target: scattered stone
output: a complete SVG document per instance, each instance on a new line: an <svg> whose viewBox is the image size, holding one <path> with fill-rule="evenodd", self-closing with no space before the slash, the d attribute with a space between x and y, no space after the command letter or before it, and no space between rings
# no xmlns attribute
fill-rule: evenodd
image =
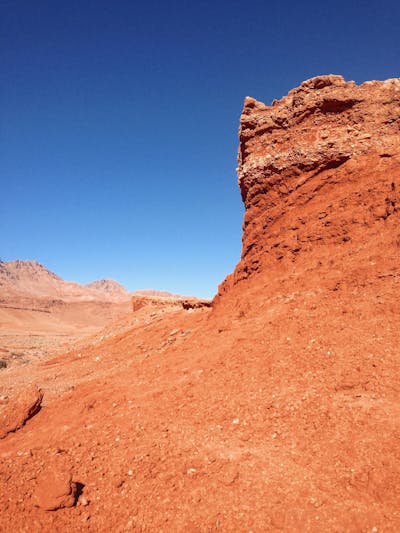
<svg viewBox="0 0 400 533"><path fill-rule="evenodd" d="M90 502L85 496L81 496L79 499L79 503L81 506L85 506L89 505Z"/></svg>
<svg viewBox="0 0 400 533"><path fill-rule="evenodd" d="M9 433L14 432L24 426L27 421L40 411L43 394L42 390L33 385L19 395L15 400L8 403L0 414L0 439L6 437Z"/></svg>
<svg viewBox="0 0 400 533"><path fill-rule="evenodd" d="M35 494L36 497L37 505L41 508L48 511L52 511L64 508L72 507L76 501L77 486L72 480L71 474L68 470L60 469L46 469L40 476Z"/></svg>
<svg viewBox="0 0 400 533"><path fill-rule="evenodd" d="M0 369L7 368L7 362L4 360L0 359Z"/></svg>

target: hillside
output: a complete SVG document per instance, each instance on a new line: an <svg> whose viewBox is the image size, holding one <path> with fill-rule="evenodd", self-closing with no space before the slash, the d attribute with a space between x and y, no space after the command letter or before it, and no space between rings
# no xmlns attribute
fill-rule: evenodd
<svg viewBox="0 0 400 533"><path fill-rule="evenodd" d="M0 261L0 359L9 365L26 363L34 357L43 357L56 353L70 343L95 332L111 321L130 311L130 294L118 283L112 280L102 280L86 285L65 281L36 261L25 261L17 260L8 262Z"/></svg>
<svg viewBox="0 0 400 533"><path fill-rule="evenodd" d="M170 531L395 532L400 530L400 414L398 401L400 390L399 269L400 79L369 82L359 86L338 76L321 76L307 81L270 106L246 97L240 123L238 180L245 208L242 255L234 272L221 285L211 307L143 306L105 328L101 333L62 355L29 365L1 370L2 388L0 420L0 524L3 531Z"/></svg>
<svg viewBox="0 0 400 533"><path fill-rule="evenodd" d="M36 261L29 261L16 260L8 262L0 261L0 298L15 296L45 298L58 298L64 301L94 300L109 301L120 301L129 299L129 293L118 283L113 280L99 280L86 285L82 285L78 283L65 281L61 278Z"/></svg>

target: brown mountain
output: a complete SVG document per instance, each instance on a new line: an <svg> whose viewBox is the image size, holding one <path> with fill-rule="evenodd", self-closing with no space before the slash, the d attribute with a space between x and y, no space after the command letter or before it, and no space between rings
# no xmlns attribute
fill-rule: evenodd
<svg viewBox="0 0 400 533"><path fill-rule="evenodd" d="M163 291L150 289L144 289L142 290L137 290L132 293L133 295L138 296L143 296L166 298L185 298L185 296L178 295L167 291Z"/></svg>
<svg viewBox="0 0 400 533"><path fill-rule="evenodd" d="M112 280L101 280L93 282L87 285L81 285L75 282L71 282L65 281L61 278L36 261L26 261L17 260L8 262L0 262L0 297L14 295L36 297L43 297L58 298L65 301L84 300L121 301L129 299L129 294L123 286Z"/></svg>
<svg viewBox="0 0 400 533"><path fill-rule="evenodd" d="M271 106L247 98L241 118L238 179L246 209L242 256L234 272L222 284L212 307L142 307L105 328L102 334L75 349L44 362L3 370L3 408L0 414L0 523L4 531L22 531L29 522L29 530L148 531L361 532L400 531L400 478L399 343L399 229L398 192L400 185L400 79L356 85L338 76L322 76L308 80Z"/></svg>
<svg viewBox="0 0 400 533"><path fill-rule="evenodd" d="M25 361L33 355L42 357L57 350L67 342L71 342L96 331L110 321L127 312L130 308L130 294L119 284L112 280L102 280L86 285L65 281L36 261L26 261L16 260L8 262L0 262L0 352L5 361L9 364Z"/></svg>

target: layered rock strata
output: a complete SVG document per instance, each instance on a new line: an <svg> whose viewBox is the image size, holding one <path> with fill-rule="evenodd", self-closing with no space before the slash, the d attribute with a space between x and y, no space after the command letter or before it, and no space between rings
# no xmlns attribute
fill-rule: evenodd
<svg viewBox="0 0 400 533"><path fill-rule="evenodd" d="M368 228L368 237L378 234L390 245L397 232L389 230L389 239L383 236L398 216L400 181L400 79L367 82L359 86L352 82L346 82L341 76L329 75L309 79L269 106L249 97L245 99L239 130L238 178L242 197L246 210L243 226L243 247L241 261L228 284L235 283L268 265L287 260L295 262L300 254L315 250L324 245L355 248L366 245L365 233Z"/></svg>

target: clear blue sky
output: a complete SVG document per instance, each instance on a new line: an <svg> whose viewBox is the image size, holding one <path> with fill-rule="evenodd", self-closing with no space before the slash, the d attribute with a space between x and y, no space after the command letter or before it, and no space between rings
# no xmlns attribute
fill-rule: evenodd
<svg viewBox="0 0 400 533"><path fill-rule="evenodd" d="M219 282L233 269L240 256L243 209L236 179L237 128L244 96L250 95L269 104L312 75L335 73L357 82L400 76L400 3L396 1L285 1L166 1L4 0L0 2L0 182L0 259L31 258L43 263L64 278L85 283L108 276L122 282L129 290L152 288L202 296L213 295Z"/></svg>

